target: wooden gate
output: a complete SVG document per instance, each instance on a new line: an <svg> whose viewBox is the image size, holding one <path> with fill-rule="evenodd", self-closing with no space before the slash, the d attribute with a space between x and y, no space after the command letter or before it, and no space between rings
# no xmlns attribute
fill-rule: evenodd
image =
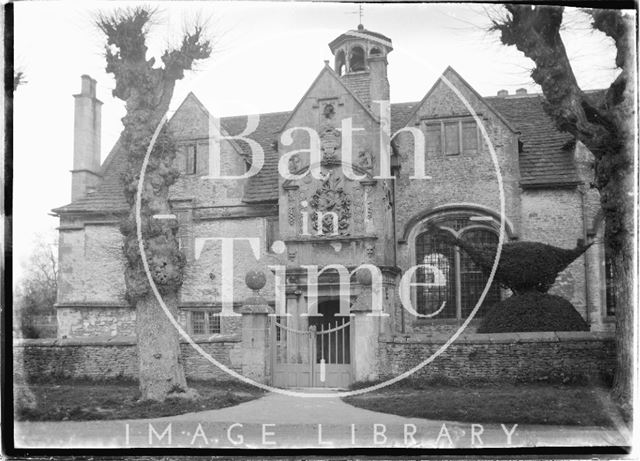
<svg viewBox="0 0 640 461"><path fill-rule="evenodd" d="M295 387L316 387L347 388L352 382L351 359L350 318L337 318L327 322L316 322L304 330L292 328L287 325L289 317L277 317L274 323L273 340L273 386L278 387L290 388Z"/></svg>

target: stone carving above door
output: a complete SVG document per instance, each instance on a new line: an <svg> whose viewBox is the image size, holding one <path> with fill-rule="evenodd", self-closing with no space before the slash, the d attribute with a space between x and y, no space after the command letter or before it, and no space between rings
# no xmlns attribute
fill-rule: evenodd
<svg viewBox="0 0 640 461"><path fill-rule="evenodd" d="M323 182L313 195L310 201L311 208L313 211L311 218L313 229L318 231L318 221L317 223L318 212L325 212L322 223L322 231L324 235L334 235L333 217L328 213L335 212L338 218L338 233L342 235L348 235L351 215L351 197L344 191L343 184L343 178L336 175L330 174Z"/></svg>

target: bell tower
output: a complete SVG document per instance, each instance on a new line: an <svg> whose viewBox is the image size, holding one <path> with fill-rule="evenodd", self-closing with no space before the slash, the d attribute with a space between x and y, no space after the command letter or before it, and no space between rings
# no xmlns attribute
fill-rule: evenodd
<svg viewBox="0 0 640 461"><path fill-rule="evenodd" d="M387 76L387 56L393 49L391 40L382 34L365 29L361 23L356 30L350 30L344 33L328 44L334 56L334 69L344 82L359 98L367 107L372 107L372 101L383 100L389 100L389 84Z"/></svg>

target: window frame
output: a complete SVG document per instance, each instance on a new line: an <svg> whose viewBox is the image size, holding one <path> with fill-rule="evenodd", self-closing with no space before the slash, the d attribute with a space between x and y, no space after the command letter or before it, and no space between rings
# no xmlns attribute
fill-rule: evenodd
<svg viewBox="0 0 640 461"><path fill-rule="evenodd" d="M411 238L411 257L413 265L422 264L418 259L418 239L422 236L428 233L428 223L435 223L449 221L462 218L471 221L455 232L458 236L462 236L467 233L476 230L482 230L490 232L498 237L498 231L495 227L488 223L475 222L470 218L477 217L488 218L494 221L490 216L471 213L454 213L450 212L448 213L431 217L418 224ZM462 267L462 252L459 247L454 245L453 248L453 260L449 262L453 281L453 297L455 300L455 317L441 317L440 314L431 318L417 318L417 322L424 321L441 324L459 324L467 318L467 314L463 316L463 299L464 290L462 286L462 276L464 271ZM416 311L423 315L419 303L418 289L421 287L412 286L411 297L413 305ZM506 297L503 289L496 285L500 299L501 301ZM480 319L477 313L473 320ZM417 274L414 282L417 281Z"/></svg>
<svg viewBox="0 0 640 461"><path fill-rule="evenodd" d="M464 155L475 155L481 152L482 141L480 132L477 121L472 117L467 116L463 117L427 118L421 119L424 126L423 131L425 135L425 155L431 154L440 155L447 157L452 157ZM474 123L476 130L476 142L474 150L465 148L465 138L463 135L463 125L470 123ZM447 152L447 145L446 126L457 124L457 152ZM440 149L429 150L429 131L428 127L439 126L440 128Z"/></svg>
<svg viewBox="0 0 640 461"><path fill-rule="evenodd" d="M197 142L188 143L184 144L185 160L184 167L185 165L185 175L197 175L198 171L198 153ZM190 148L193 148L193 160L192 171L190 171L189 166L189 160L191 155Z"/></svg>
<svg viewBox="0 0 640 461"><path fill-rule="evenodd" d="M604 219L595 217L598 224L594 224L594 233L595 241L601 243L593 246L595 252L593 262L598 275L598 282L599 286L598 295L599 319L604 323L614 323L616 320L615 310L618 306L615 290L615 281L609 272L611 261L609 253L606 248L606 243L604 242L605 228ZM593 250L591 249L586 252L586 256ZM589 255L586 259L589 260ZM613 307L613 312L610 308Z"/></svg>
<svg viewBox="0 0 640 461"><path fill-rule="evenodd" d="M195 336L210 336L220 334L222 334L222 325L220 313L221 309L200 308L183 309L186 313L187 330L190 335ZM204 333L196 333L194 330L194 313L204 313ZM212 318L217 318L217 331L211 328L211 322Z"/></svg>
<svg viewBox="0 0 640 461"><path fill-rule="evenodd" d="M442 129L444 134L443 139L442 148L444 156L457 156L461 154L461 125L460 121L442 121ZM447 127L454 127L454 136L451 138L455 140L455 150L449 150L448 132Z"/></svg>

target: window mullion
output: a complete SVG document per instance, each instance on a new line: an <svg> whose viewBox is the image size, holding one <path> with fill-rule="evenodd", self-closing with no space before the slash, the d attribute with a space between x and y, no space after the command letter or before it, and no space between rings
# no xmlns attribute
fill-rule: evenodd
<svg viewBox="0 0 640 461"><path fill-rule="evenodd" d="M196 175L198 174L198 148L197 143L194 143L194 157L193 161L194 163L193 170L193 174Z"/></svg>
<svg viewBox="0 0 640 461"><path fill-rule="evenodd" d="M455 279L455 286L456 294L455 292L456 300L456 317L459 321L462 317L462 303L461 294L462 290L461 283L461 274L460 267L461 261L460 250L458 246L454 247L455 254L454 267Z"/></svg>

